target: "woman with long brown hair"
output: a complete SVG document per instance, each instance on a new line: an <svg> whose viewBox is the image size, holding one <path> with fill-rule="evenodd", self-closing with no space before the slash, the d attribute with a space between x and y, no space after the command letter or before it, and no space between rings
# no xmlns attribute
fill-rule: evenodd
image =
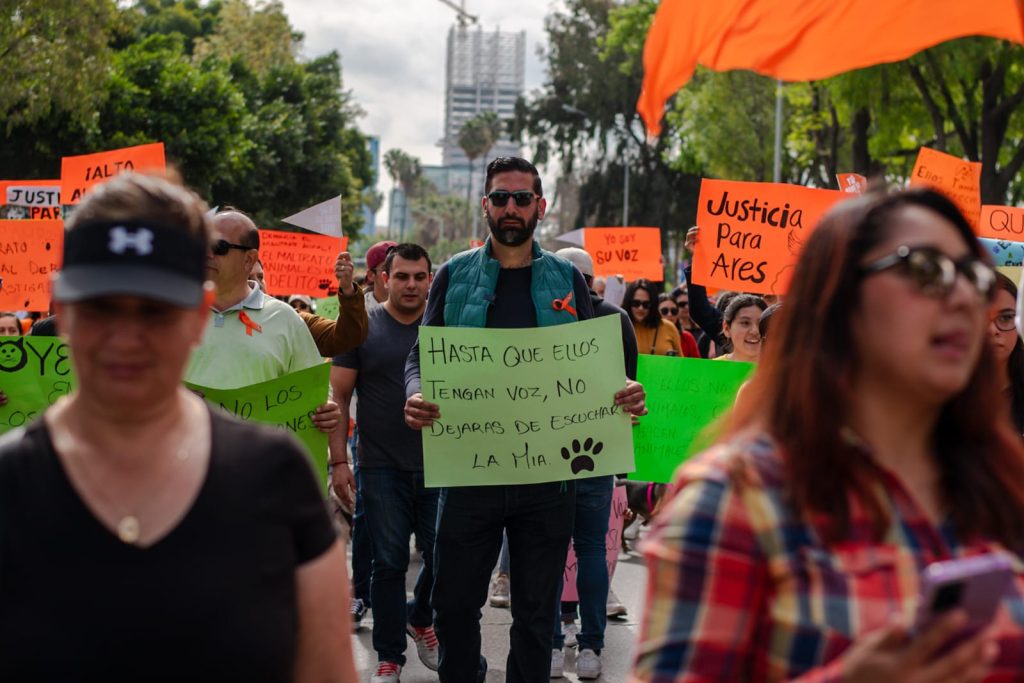
<svg viewBox="0 0 1024 683"><path fill-rule="evenodd" d="M958 609L916 635L910 633L923 568L934 561L1001 550L1017 554L1024 546L1024 449L1000 402L1004 401L985 333L996 279L966 221L948 200L929 190L872 195L837 205L809 238L757 373L715 447L682 468L675 497L664 510L645 550L649 565L648 599L632 681L939 681L1016 680L1024 669L1024 629L1015 615L1024 614L1020 579L990 628L945 648L964 625L965 615Z"/></svg>

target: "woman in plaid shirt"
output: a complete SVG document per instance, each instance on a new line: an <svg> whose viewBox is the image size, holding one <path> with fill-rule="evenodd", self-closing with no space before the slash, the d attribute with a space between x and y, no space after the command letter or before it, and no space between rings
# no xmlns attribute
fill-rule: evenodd
<svg viewBox="0 0 1024 683"><path fill-rule="evenodd" d="M839 204L809 238L761 365L716 446L680 470L677 494L664 510L645 550L649 565L648 596L632 681L653 683L723 681L935 681L1024 680L1024 583L1020 579L990 628L951 649L944 647L966 618L958 609L921 634L910 636L922 569L932 561L1009 549L1017 566L1024 543L1024 450L1013 428L990 350L984 342L995 277L967 223L951 202L929 190L872 195Z"/></svg>

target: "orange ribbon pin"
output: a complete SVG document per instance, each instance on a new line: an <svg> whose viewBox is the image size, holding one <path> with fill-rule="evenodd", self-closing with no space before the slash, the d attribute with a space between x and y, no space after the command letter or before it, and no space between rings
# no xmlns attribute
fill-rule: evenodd
<svg viewBox="0 0 1024 683"><path fill-rule="evenodd" d="M552 301L552 306L555 311L566 311L575 317L578 317L577 312L571 304L573 296L573 292L571 292L563 299L556 299Z"/></svg>
<svg viewBox="0 0 1024 683"><path fill-rule="evenodd" d="M240 311L239 316L239 320L245 327L246 336L252 336L253 330L262 333L262 327L248 316L244 311Z"/></svg>

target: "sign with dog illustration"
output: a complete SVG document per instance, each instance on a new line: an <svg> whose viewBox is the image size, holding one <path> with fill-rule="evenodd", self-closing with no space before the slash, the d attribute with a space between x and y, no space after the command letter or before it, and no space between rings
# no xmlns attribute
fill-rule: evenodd
<svg viewBox="0 0 1024 683"><path fill-rule="evenodd" d="M620 320L614 316L563 325L528 329L500 329L421 327L419 333L422 393L424 400L439 405L441 417L423 431L425 482L429 487L534 483L566 480L633 471L631 419L614 401L614 394L625 386L625 374L609 370L624 367Z"/></svg>

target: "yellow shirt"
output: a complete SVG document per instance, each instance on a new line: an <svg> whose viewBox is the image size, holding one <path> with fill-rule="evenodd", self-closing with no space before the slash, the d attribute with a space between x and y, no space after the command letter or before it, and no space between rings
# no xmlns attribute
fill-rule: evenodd
<svg viewBox="0 0 1024 683"><path fill-rule="evenodd" d="M669 355L682 356L681 341L678 331L670 321L662 319L658 328L651 328L644 325L634 325L639 353L653 355Z"/></svg>

